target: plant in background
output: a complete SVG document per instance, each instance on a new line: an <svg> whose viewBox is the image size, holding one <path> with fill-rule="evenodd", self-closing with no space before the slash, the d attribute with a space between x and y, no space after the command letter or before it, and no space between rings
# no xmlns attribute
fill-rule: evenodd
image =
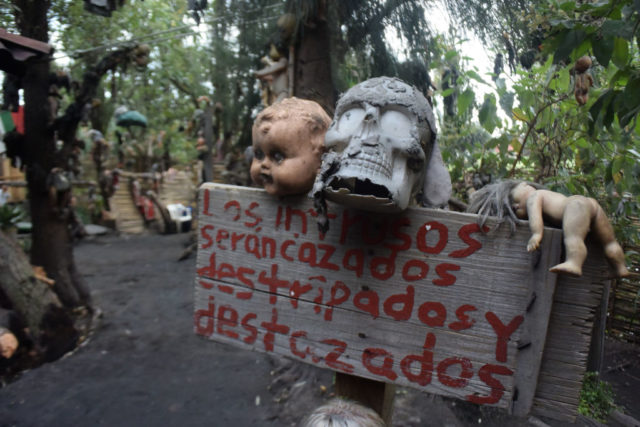
<svg viewBox="0 0 640 427"><path fill-rule="evenodd" d="M6 205L0 206L0 229L5 232L13 230L17 227L17 223L24 217L24 213L20 207L9 204L4 204Z"/></svg>
<svg viewBox="0 0 640 427"><path fill-rule="evenodd" d="M580 394L580 401L578 409L579 413L586 416L601 422L606 422L609 415L615 408L614 402L614 395L610 384L604 381L599 380L597 372L586 372L584 378L583 385Z"/></svg>

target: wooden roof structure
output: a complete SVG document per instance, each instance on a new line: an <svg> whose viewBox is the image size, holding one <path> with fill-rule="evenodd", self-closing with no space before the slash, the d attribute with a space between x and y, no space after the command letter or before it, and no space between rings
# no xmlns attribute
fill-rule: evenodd
<svg viewBox="0 0 640 427"><path fill-rule="evenodd" d="M0 69L9 73L19 75L24 75L26 68L26 61L35 57L39 57L52 54L53 49L52 45L30 38L10 33L5 28L0 28Z"/></svg>

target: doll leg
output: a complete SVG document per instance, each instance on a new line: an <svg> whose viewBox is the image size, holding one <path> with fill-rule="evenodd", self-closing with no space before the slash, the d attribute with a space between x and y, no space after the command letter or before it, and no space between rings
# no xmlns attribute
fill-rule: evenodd
<svg viewBox="0 0 640 427"><path fill-rule="evenodd" d="M591 219L593 218L593 208L589 200L582 196L572 196L568 198L563 216L563 221L562 225L566 255L566 261L551 268L551 272L568 274L578 276L582 276L582 266L587 255L587 249L584 240L590 228Z"/></svg>
<svg viewBox="0 0 640 427"><path fill-rule="evenodd" d="M615 270L615 277L626 277L630 274L626 266L624 252L622 248L616 240L614 231L606 215L600 205L593 199L593 203L597 206L596 213L593 223L593 231L603 246L604 253Z"/></svg>

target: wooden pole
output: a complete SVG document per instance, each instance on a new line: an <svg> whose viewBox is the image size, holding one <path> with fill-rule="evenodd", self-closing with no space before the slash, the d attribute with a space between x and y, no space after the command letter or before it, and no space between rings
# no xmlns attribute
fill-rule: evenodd
<svg viewBox="0 0 640 427"><path fill-rule="evenodd" d="M391 425L393 406L395 391L395 385L342 373L336 371L335 384L335 391L337 396L352 400L362 404L372 409L378 413L384 421L386 425Z"/></svg>
<svg viewBox="0 0 640 427"><path fill-rule="evenodd" d="M203 173L205 182L212 182L214 178L213 173L213 162L212 155L214 143L213 126L213 107L209 104L205 107L204 118L204 136L207 148L203 160Z"/></svg>

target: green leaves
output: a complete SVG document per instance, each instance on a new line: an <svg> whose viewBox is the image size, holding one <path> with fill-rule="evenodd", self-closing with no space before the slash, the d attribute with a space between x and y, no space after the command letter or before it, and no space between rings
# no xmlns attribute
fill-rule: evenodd
<svg viewBox="0 0 640 427"><path fill-rule="evenodd" d="M568 58L572 51L578 47L579 47L586 37L587 33L580 29L572 29L564 33L559 36L559 43L554 55L554 63L559 63Z"/></svg>
<svg viewBox="0 0 640 427"><path fill-rule="evenodd" d="M495 128L500 126L500 121L497 115L497 111L496 100L495 95L489 94L485 96L484 101L479 111L478 116L480 123L484 128L487 132L492 133L495 129Z"/></svg>
<svg viewBox="0 0 640 427"><path fill-rule="evenodd" d="M615 65L620 68L625 68L627 64L629 57L629 47L628 42L624 39L620 37L616 37L614 40L614 46L612 55L612 59Z"/></svg>
<svg viewBox="0 0 640 427"><path fill-rule="evenodd" d="M457 102L458 104L458 114L462 115L466 114L467 111L472 105L475 100L475 96L474 92L471 88L467 88L466 90L459 94Z"/></svg>
<svg viewBox="0 0 640 427"><path fill-rule="evenodd" d="M614 48L615 42L615 37L611 36L605 36L592 40L592 46L594 54L599 63L604 67L608 66L612 56Z"/></svg>

